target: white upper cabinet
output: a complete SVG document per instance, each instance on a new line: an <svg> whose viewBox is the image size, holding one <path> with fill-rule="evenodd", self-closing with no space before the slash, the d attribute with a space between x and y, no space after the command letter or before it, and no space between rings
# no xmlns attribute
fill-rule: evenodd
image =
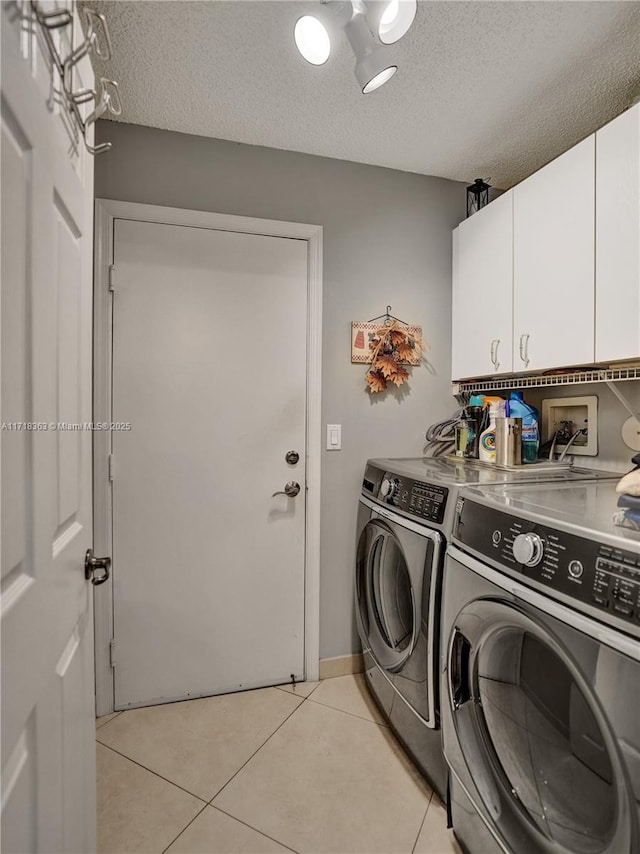
<svg viewBox="0 0 640 854"><path fill-rule="evenodd" d="M471 217L454 230L452 356L452 378L456 380L507 373L538 372L545 370L640 359L640 104L636 105Z"/></svg>
<svg viewBox="0 0 640 854"><path fill-rule="evenodd" d="M637 104L596 133L596 319L595 358L600 362L640 358L640 104Z"/></svg>
<svg viewBox="0 0 640 854"><path fill-rule="evenodd" d="M588 364L594 362L595 192L595 136L592 135L518 185L514 190L514 340L513 359L514 371L535 371L572 365Z"/></svg>
<svg viewBox="0 0 640 854"><path fill-rule="evenodd" d="M510 190L463 222L453 233L452 352L452 375L454 379L509 373L513 370L512 353L513 213L513 194Z"/></svg>

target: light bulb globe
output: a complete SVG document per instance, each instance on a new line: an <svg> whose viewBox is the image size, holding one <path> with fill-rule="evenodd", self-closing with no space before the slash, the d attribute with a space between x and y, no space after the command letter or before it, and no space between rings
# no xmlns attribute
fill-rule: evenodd
<svg viewBox="0 0 640 854"><path fill-rule="evenodd" d="M403 37L411 27L415 18L417 10L417 0L389 0L380 17L377 29L379 39L384 44L393 44Z"/></svg>
<svg viewBox="0 0 640 854"><path fill-rule="evenodd" d="M314 16L307 15L298 19L294 28L294 38L297 49L305 60L313 65L319 66L324 64L328 60L331 50L331 43L328 31L322 22Z"/></svg>
<svg viewBox="0 0 640 854"><path fill-rule="evenodd" d="M392 65L379 72L370 79L362 88L363 94L368 94L378 89L392 78L397 70L397 66Z"/></svg>

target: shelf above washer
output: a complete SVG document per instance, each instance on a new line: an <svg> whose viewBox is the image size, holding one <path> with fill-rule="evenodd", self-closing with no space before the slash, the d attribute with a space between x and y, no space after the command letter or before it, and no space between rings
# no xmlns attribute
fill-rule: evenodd
<svg viewBox="0 0 640 854"><path fill-rule="evenodd" d="M538 387L557 386L565 386L600 382L609 383L627 380L640 380L640 366L628 368L616 368L576 370L571 372L520 376L507 376L492 378L485 378L474 380L464 380L452 383L452 392L454 396L492 391L509 390L515 390Z"/></svg>

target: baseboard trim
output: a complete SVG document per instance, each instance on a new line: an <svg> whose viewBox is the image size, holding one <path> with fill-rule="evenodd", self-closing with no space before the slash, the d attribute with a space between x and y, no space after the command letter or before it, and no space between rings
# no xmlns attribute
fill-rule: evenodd
<svg viewBox="0 0 640 854"><path fill-rule="evenodd" d="M364 669L363 657L361 653L354 654L323 659L319 660L319 674L320 680L337 677L345 675L361 673Z"/></svg>

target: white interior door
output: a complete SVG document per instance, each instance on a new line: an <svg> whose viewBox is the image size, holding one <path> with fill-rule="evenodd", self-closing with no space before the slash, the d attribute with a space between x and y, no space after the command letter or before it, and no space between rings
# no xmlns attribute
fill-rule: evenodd
<svg viewBox="0 0 640 854"><path fill-rule="evenodd" d="M29 19L29 4L2 3L2 21L2 371L2 537L2 846L4 851L85 852L95 851L95 769L92 586L84 579L84 555L92 543L91 432L58 430L58 421L75 424L91 420L91 366L93 161L81 146L74 153L68 122L55 104L52 75L37 29ZM88 63L84 66L82 84L93 85Z"/></svg>
<svg viewBox="0 0 640 854"><path fill-rule="evenodd" d="M113 422L131 423L131 429L113 432L113 573L116 709L279 683L304 676L305 444L307 287L307 241L165 224L116 219L114 238L115 289L113 315ZM290 480L301 485L298 496L275 495ZM300 455L295 465L285 461L288 450Z"/></svg>

